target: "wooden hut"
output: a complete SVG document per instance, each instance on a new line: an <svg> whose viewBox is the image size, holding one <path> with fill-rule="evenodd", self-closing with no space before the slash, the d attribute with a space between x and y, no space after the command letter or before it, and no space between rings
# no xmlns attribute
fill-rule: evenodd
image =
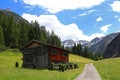
<svg viewBox="0 0 120 80"><path fill-rule="evenodd" d="M56 46L51 45L49 44L45 44L40 42L36 40L33 40L29 42L21 49L21 51L23 54L23 67L28 68L48 68L53 61L55 63L68 62L69 51Z"/></svg>

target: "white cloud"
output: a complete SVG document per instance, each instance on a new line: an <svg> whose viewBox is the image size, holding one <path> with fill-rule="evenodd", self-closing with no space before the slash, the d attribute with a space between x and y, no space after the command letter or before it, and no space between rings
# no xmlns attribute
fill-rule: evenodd
<svg viewBox="0 0 120 80"><path fill-rule="evenodd" d="M76 19L78 17L72 16L71 17L72 19Z"/></svg>
<svg viewBox="0 0 120 80"><path fill-rule="evenodd" d="M119 18L119 16L117 15L113 16L116 18Z"/></svg>
<svg viewBox="0 0 120 80"><path fill-rule="evenodd" d="M117 15L113 16L120 22L120 17Z"/></svg>
<svg viewBox="0 0 120 80"><path fill-rule="evenodd" d="M99 17L95 20L98 22L102 21L103 20L102 17Z"/></svg>
<svg viewBox="0 0 120 80"><path fill-rule="evenodd" d="M95 11L97 11L93 9L91 10L90 10L81 14L78 15L80 16L84 16L89 14Z"/></svg>
<svg viewBox="0 0 120 80"><path fill-rule="evenodd" d="M22 16L22 17L26 19L27 19L30 23L32 19L33 21L36 20L42 25L45 25L47 30L49 30L51 32L53 29L55 33L56 34L61 38L62 42L63 40L72 39L76 41L81 40L89 40L89 41L96 37L101 37L105 35L101 33L97 33L90 35L92 36L88 36L84 34L83 35L83 31L79 29L77 25L74 23L67 25L62 24L55 15L42 15L38 16L24 13Z"/></svg>
<svg viewBox="0 0 120 80"><path fill-rule="evenodd" d="M116 31L119 32L120 32L120 30Z"/></svg>
<svg viewBox="0 0 120 80"><path fill-rule="evenodd" d="M120 23L120 18L118 20Z"/></svg>
<svg viewBox="0 0 120 80"><path fill-rule="evenodd" d="M23 0L24 3L36 6L37 5L50 12L53 13L59 12L65 10L70 10L81 9L85 9L92 8L94 6L100 5L101 3L105 1L106 0L63 0L65 1L57 0Z"/></svg>
<svg viewBox="0 0 120 80"><path fill-rule="evenodd" d="M14 2L17 2L19 0L14 0Z"/></svg>
<svg viewBox="0 0 120 80"><path fill-rule="evenodd" d="M35 8L32 6L24 6L24 8L30 9L31 8Z"/></svg>
<svg viewBox="0 0 120 80"><path fill-rule="evenodd" d="M108 30L111 25L112 27L112 24L107 24L109 25L105 25L100 28L105 34Z"/></svg>
<svg viewBox="0 0 120 80"><path fill-rule="evenodd" d="M120 12L120 1L114 1L111 5L113 11L118 12Z"/></svg>
<svg viewBox="0 0 120 80"><path fill-rule="evenodd" d="M34 7L35 6L24 6L24 7L27 11L28 12L33 11Z"/></svg>

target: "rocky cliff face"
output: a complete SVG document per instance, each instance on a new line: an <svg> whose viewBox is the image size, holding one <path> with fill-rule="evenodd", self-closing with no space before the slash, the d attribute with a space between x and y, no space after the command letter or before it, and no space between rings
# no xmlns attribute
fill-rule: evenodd
<svg viewBox="0 0 120 80"><path fill-rule="evenodd" d="M119 35L110 42L110 44L108 44L107 48L103 56L103 58L107 58L120 57L120 32Z"/></svg>
<svg viewBox="0 0 120 80"><path fill-rule="evenodd" d="M89 49L92 53L100 53L104 54L104 53L106 50L107 45L120 33L113 33L111 34L110 34L104 37L98 42L97 43L92 45Z"/></svg>
<svg viewBox="0 0 120 80"><path fill-rule="evenodd" d="M71 48L72 47L76 44L76 42L70 39L68 40L66 40L62 42L62 46L64 46L66 48L67 47Z"/></svg>

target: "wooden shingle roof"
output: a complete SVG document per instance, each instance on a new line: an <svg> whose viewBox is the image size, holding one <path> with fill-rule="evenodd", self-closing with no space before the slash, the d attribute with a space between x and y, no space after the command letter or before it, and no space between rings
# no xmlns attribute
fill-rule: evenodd
<svg viewBox="0 0 120 80"><path fill-rule="evenodd" d="M34 39L30 41L21 48L20 50L22 50L29 46L30 45L35 42L36 43L40 44L51 47L55 48L66 51L67 52L71 52L67 50L62 48L55 45L47 44L48 43L43 43L37 40Z"/></svg>

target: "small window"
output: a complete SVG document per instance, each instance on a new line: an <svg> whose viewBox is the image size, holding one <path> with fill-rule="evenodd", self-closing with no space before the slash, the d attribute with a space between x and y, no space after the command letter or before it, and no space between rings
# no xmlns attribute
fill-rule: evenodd
<svg viewBox="0 0 120 80"><path fill-rule="evenodd" d="M67 57L68 55L68 53L66 52L62 52L62 56L64 57Z"/></svg>
<svg viewBox="0 0 120 80"><path fill-rule="evenodd" d="M52 49L51 50L51 54L57 55L58 54L58 50Z"/></svg>

